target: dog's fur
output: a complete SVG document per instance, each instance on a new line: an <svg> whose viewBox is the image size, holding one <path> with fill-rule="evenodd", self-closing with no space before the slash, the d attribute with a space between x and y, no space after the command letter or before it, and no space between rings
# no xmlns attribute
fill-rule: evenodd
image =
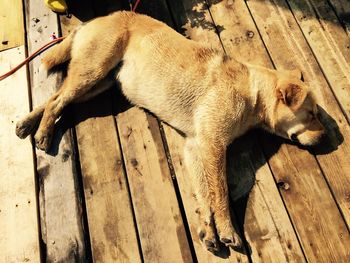
<svg viewBox="0 0 350 263"><path fill-rule="evenodd" d="M230 221L227 184L225 170L227 145L251 128L258 126L286 138L297 140L302 144L308 145L316 143L323 133L323 127L316 116L317 108L313 97L305 83L300 80L300 71L277 71L241 63L206 45L187 39L164 24L149 17L129 12L117 12L108 16L95 19L82 26L69 36L61 43L51 49L42 61L47 70L70 59L68 74L61 87L50 99L47 104L35 110L17 124L16 132L19 137L23 138L34 132L40 120L39 127L35 134L36 147L48 151L53 133L55 122L67 104L87 100L110 87L117 78L120 82L123 94L134 104L147 109L186 135L185 159L188 170L193 181L193 186L199 207L197 211L200 217L200 237L209 251L216 251L218 247L215 235L216 230L221 242L232 247L241 247L241 242ZM122 63L118 72L114 74L114 81L108 77L119 64Z"/></svg>

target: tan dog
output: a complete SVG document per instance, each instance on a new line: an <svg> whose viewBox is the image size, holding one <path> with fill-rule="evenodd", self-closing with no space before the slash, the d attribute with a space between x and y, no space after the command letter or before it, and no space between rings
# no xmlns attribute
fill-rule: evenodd
<svg viewBox="0 0 350 263"><path fill-rule="evenodd" d="M117 78L120 82L123 93L133 104L147 109L186 135L185 158L187 167L192 179L200 217L200 237L208 250L215 251L219 248L214 234L216 230L221 242L231 247L241 247L241 241L231 224L226 174L226 148L233 140L253 127L259 126L279 135L307 145L315 144L323 133L323 127L316 117L317 110L314 98L300 79L300 72L282 72L240 63L226 56L220 51L187 39L164 24L149 17L129 12L117 12L108 16L95 19L79 28L58 45L51 49L43 61L44 66L49 69L58 64L70 60L67 77L59 90L50 99L47 104L35 110L17 124L16 133L19 137L23 138L35 132L35 128L41 119L40 125L35 135L36 146L43 150L49 149L55 122L67 104L87 100L110 87ZM112 70L119 64L119 71Z"/></svg>

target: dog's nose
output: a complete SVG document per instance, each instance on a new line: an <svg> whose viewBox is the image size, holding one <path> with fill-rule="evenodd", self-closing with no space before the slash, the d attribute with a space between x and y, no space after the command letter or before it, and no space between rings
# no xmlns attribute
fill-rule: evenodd
<svg viewBox="0 0 350 263"><path fill-rule="evenodd" d="M290 135L290 139L294 142L299 142L299 141L296 134L294 133Z"/></svg>

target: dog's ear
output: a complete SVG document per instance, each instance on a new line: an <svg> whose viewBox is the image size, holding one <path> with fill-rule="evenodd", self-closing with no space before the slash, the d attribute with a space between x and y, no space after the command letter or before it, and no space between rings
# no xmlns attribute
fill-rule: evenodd
<svg viewBox="0 0 350 263"><path fill-rule="evenodd" d="M300 69L296 68L292 70L284 70L284 72L288 75L292 77L299 78L297 79L302 80L303 77L302 72Z"/></svg>
<svg viewBox="0 0 350 263"><path fill-rule="evenodd" d="M278 87L276 93L277 91L277 98L294 111L298 110L303 103L306 97L307 93L307 91L303 88L298 85L294 84L286 84L288 85L283 85Z"/></svg>

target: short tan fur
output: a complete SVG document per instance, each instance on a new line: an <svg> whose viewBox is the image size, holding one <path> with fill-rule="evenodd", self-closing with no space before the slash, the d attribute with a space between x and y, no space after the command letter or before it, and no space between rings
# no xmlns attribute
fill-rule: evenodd
<svg viewBox="0 0 350 263"><path fill-rule="evenodd" d="M187 39L163 23L146 16L124 11L113 13L109 16L97 18L83 25L70 35L61 43L51 49L42 61L46 69L69 60L68 74L61 87L49 100L45 105L36 109L17 124L16 134L22 138L35 133L36 146L45 151L49 149L54 129L54 124L66 105L87 100L107 89L117 80L121 83L122 92L133 104L147 109L186 135L185 160L188 170L193 182L193 191L198 202L199 226L199 235L205 247L213 252L219 248L215 235L216 231L221 242L230 247L239 248L242 244L231 223L226 175L226 147L235 139L253 127L260 127L286 138L297 140L303 145L317 144L325 129L318 120L316 103L306 83L300 80L300 71L278 71L242 63L209 46ZM121 63L120 70L110 79L110 73ZM40 121L39 129L35 129Z"/></svg>

